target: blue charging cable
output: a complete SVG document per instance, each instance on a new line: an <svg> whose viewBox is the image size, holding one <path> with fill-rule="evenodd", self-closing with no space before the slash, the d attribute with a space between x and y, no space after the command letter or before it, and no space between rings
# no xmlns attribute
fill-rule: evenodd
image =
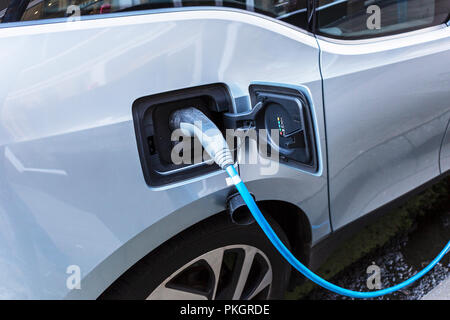
<svg viewBox="0 0 450 320"><path fill-rule="evenodd" d="M321 286L329 290L339 294L355 298L371 298L389 294L405 287L411 284L423 276L437 264L450 249L450 240L438 255L429 265L409 279L399 284L392 287L380 290L368 292L360 292L346 289L335 285L318 276L301 263L289 250L281 241L262 214L250 193L245 185L242 181L233 165L234 163L231 152L221 132L209 118L196 108L188 108L175 111L171 116L170 125L173 130L180 129L185 136L197 137L205 149L214 161L223 169L227 172L249 209L258 224L271 242L284 258L296 269L309 279Z"/></svg>
<svg viewBox="0 0 450 320"><path fill-rule="evenodd" d="M271 242L284 258L296 269L309 279L319 285L335 293L355 298L372 298L392 293L411 284L423 276L435 266L444 256L450 249L450 241L432 262L422 270L407 280L390 288L369 292L359 292L343 288L329 282L315 274L300 262L289 250L283 243L276 234L261 212L247 188L240 178L234 166L228 165L225 169L245 202L256 221Z"/></svg>

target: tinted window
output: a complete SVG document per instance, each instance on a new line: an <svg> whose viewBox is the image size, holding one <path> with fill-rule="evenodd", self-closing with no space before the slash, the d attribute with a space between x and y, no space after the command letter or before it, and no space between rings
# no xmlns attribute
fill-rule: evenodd
<svg viewBox="0 0 450 320"><path fill-rule="evenodd" d="M9 4L9 0L0 0L0 19L2 19L6 10L6 8L7 8Z"/></svg>
<svg viewBox="0 0 450 320"><path fill-rule="evenodd" d="M213 1L207 0L30 0L1 0L5 8L10 1L10 7L21 2L26 2L26 11L18 17L6 19L2 22L23 21L68 17L93 15L98 14L106 14L116 12L133 11L154 9L180 7L211 6L231 7L256 12L288 22L297 26L305 28L306 24L306 6L307 0L217 0Z"/></svg>
<svg viewBox="0 0 450 320"><path fill-rule="evenodd" d="M351 39L359 39L376 37L410 31L417 29L444 23L448 20L450 9L450 0L333 0L319 0L317 10L317 33L336 38Z"/></svg>

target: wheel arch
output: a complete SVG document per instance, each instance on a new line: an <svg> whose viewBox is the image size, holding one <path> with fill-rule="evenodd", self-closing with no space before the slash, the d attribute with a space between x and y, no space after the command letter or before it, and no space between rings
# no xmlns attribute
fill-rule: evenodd
<svg viewBox="0 0 450 320"><path fill-rule="evenodd" d="M294 254L300 261L306 265L308 265L312 240L312 233L311 224L305 212L300 208L292 203L278 200L267 200L258 202L259 207L278 223L287 236Z"/></svg>
<svg viewBox="0 0 450 320"><path fill-rule="evenodd" d="M307 265L309 263L309 259L311 244L311 225L304 211L297 206L288 202L277 200L266 200L257 202L260 208L278 224L286 235L293 252L299 259L303 263ZM208 216L201 220L185 228L157 246L141 257L135 262L131 264L129 268L125 270L108 286L97 296L100 298L109 290L114 287L117 282L129 271L141 261L149 255L153 254L159 250L168 243L184 239L182 235L191 230L195 230L198 226L204 224L209 221L216 218L221 215L227 215L226 209L215 214Z"/></svg>

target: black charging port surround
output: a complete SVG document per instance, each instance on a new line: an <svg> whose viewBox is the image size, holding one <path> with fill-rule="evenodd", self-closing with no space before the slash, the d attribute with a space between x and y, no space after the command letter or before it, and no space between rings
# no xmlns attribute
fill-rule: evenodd
<svg viewBox="0 0 450 320"><path fill-rule="evenodd" d="M183 89L139 98L133 104L132 109L138 149L145 181L150 186L156 187L188 179L220 169L216 164L208 164L199 159L192 158L191 163L174 164L171 159L171 154L174 143L171 139L172 132L169 126L169 120L172 113L176 110L191 107L197 108L213 121L224 134L225 128L223 121L223 113L232 112L232 101L227 87L223 84L214 84Z"/></svg>

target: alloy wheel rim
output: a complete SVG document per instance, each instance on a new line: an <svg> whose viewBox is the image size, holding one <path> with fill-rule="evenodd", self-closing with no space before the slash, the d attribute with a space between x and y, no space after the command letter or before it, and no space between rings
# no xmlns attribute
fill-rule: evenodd
<svg viewBox="0 0 450 320"><path fill-rule="evenodd" d="M201 255L187 263L173 273L152 291L146 300L205 300L228 299L237 300L268 299L273 280L272 267L268 258L260 249L247 245L231 245L218 248Z"/></svg>

